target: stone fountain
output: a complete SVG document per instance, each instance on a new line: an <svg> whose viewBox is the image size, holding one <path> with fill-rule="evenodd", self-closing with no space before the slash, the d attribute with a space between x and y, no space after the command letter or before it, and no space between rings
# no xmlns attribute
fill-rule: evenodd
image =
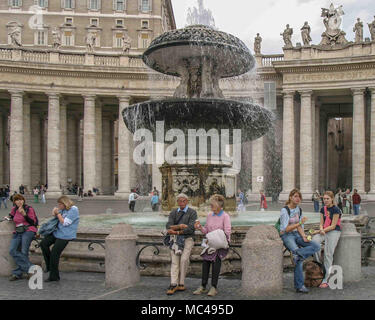
<svg viewBox="0 0 375 320"><path fill-rule="evenodd" d="M226 207L228 211L235 209L236 175L239 171L233 168L233 159L223 155L229 151L224 151L229 144L233 149L233 144L238 146L241 142L253 140L262 137L272 126L273 115L270 111L258 105L247 102L225 99L219 85L220 79L242 75L254 68L255 61L249 50L241 40L229 34L215 30L210 27L201 25L194 25L185 28L167 32L156 38L142 56L144 63L156 71L181 78L180 84L175 91L173 98L149 101L133 105L123 110L123 118L129 130L134 133L139 129L147 129L152 132L154 141L161 142L156 139L156 123L162 121L165 130L182 130L186 138L186 154L175 163L165 162L160 168L162 175L162 207L167 211L176 206L176 195L182 192L189 196L191 205L197 207L204 205L212 194L217 193L222 194L227 198ZM189 131L202 129L209 134L213 129L220 133L221 138L227 136L228 144L216 144L203 135L208 143L208 154L195 157L196 144L192 156L190 147L187 149ZM239 138L234 132L240 132ZM197 135L197 139L202 137Z"/></svg>

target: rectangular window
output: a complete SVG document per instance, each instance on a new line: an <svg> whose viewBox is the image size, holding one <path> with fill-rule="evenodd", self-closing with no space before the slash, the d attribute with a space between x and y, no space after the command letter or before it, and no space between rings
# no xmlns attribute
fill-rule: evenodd
<svg viewBox="0 0 375 320"><path fill-rule="evenodd" d="M39 7L43 8L47 8L48 6L48 0L38 0L37 3Z"/></svg>
<svg viewBox="0 0 375 320"><path fill-rule="evenodd" d="M149 35L147 34L141 34L141 48L148 48L149 44Z"/></svg>
<svg viewBox="0 0 375 320"><path fill-rule="evenodd" d="M88 9L93 10L100 10L101 5L100 0L88 0Z"/></svg>
<svg viewBox="0 0 375 320"><path fill-rule="evenodd" d="M47 45L48 36L47 31L43 30L37 30L35 36L35 44L38 45L44 46Z"/></svg>
<svg viewBox="0 0 375 320"><path fill-rule="evenodd" d="M139 0L139 11L144 12L148 12L152 11L152 0Z"/></svg>
<svg viewBox="0 0 375 320"><path fill-rule="evenodd" d="M8 4L10 5L8 6L15 7L21 7L22 5L22 0L9 0Z"/></svg>
<svg viewBox="0 0 375 320"><path fill-rule="evenodd" d="M97 27L99 26L99 22L98 18L93 18L91 19L90 20L90 26Z"/></svg>
<svg viewBox="0 0 375 320"><path fill-rule="evenodd" d="M122 19L116 19L116 27L123 27L124 25L124 20Z"/></svg>
<svg viewBox="0 0 375 320"><path fill-rule="evenodd" d="M75 0L61 0L61 7L65 9L74 9L75 7Z"/></svg>
<svg viewBox="0 0 375 320"><path fill-rule="evenodd" d="M66 46L73 46L74 44L74 39L73 32L71 31L64 31L63 36L63 45Z"/></svg>
<svg viewBox="0 0 375 320"><path fill-rule="evenodd" d="M149 27L149 21L147 20L142 20L142 29L148 29Z"/></svg>
<svg viewBox="0 0 375 320"><path fill-rule="evenodd" d="M69 26L73 25L73 18L69 17L66 17L65 20L65 25L68 25Z"/></svg>
<svg viewBox="0 0 375 320"><path fill-rule="evenodd" d="M125 11L125 0L113 0L113 10L118 11Z"/></svg>
<svg viewBox="0 0 375 320"><path fill-rule="evenodd" d="M115 36L115 45L113 45L117 48L122 48L123 46L123 33L116 33Z"/></svg>

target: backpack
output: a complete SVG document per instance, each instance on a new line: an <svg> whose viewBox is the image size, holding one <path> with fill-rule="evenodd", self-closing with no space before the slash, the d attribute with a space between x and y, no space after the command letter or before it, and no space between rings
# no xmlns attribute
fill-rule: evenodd
<svg viewBox="0 0 375 320"><path fill-rule="evenodd" d="M318 287L322 282L325 276L326 272L324 265L318 262L314 261L309 261L305 266L305 281L304 283L306 287Z"/></svg>
<svg viewBox="0 0 375 320"><path fill-rule="evenodd" d="M280 217L274 226L280 235L280 223L281 225ZM290 215L290 208L287 206L283 207L287 210L289 217ZM300 219L302 216L302 208L298 208L300 209Z"/></svg>

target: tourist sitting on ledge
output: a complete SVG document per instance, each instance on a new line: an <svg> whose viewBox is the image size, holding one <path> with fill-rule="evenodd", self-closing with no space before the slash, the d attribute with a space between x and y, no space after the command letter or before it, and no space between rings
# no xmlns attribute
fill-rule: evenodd
<svg viewBox="0 0 375 320"><path fill-rule="evenodd" d="M195 228L199 230L205 235L210 234L215 236L215 243L221 243L218 248L212 248L209 241L208 245L201 254L203 259L202 268L202 284L193 294L198 295L208 292L208 296L213 296L217 295L217 286L221 268L221 262L227 254L230 240L231 228L230 216L224 210L224 204L225 200L222 195L213 195L210 200L210 204L212 212L208 214L205 227L202 227L199 221L196 221ZM208 282L210 267L212 264L212 286L209 291L206 288ZM222 233L213 235L213 232L219 231Z"/></svg>
<svg viewBox="0 0 375 320"><path fill-rule="evenodd" d="M313 255L320 250L320 244L308 240L304 232L304 228L303 224L307 221L307 217L302 217L302 211L299 205L302 200L302 195L298 189L293 189L290 193L285 207L281 209L280 218L280 235L284 244L290 251L293 257L295 263L294 278L294 285L297 293L308 293L309 291L304 285L303 262L304 260Z"/></svg>
<svg viewBox="0 0 375 320"><path fill-rule="evenodd" d="M169 289L168 287L167 295L171 295L178 291L184 291L186 290L184 285L185 279L189 264L191 251L194 245L194 235L195 231L194 224L197 218L197 212L194 210L188 207L188 197L184 194L179 194L177 197L177 203L179 208L175 209L170 212L168 221L165 228L168 230L168 234L172 237L178 235L183 237L184 241L182 253L179 254L172 249L170 250L171 256L171 283Z"/></svg>

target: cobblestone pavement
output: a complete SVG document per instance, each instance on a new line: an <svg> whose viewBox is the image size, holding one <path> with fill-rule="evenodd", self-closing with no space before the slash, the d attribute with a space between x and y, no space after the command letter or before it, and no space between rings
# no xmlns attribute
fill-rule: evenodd
<svg viewBox="0 0 375 320"><path fill-rule="evenodd" d="M200 284L200 279L196 278L190 278L186 279L187 290L184 292L179 292L172 296L167 296L165 293L169 283L169 278L165 277L142 277L140 283L136 286L131 288L114 290L105 288L105 277L103 273L84 273L80 272L74 273L61 272L61 282L43 283L43 290L33 290L29 289L27 280L22 280L11 282L5 277L0 277L0 300L12 300L16 299L35 300L86 300L90 299L101 300L198 300L206 301L215 300L244 300L249 299L241 294L241 280L238 278L230 278L223 276L219 279L218 295L212 298L205 295L199 296L192 295L192 293ZM289 272L284 273L284 287L282 295L271 297L261 297L256 299L299 300L346 300L350 299L371 300L375 300L375 266L362 267L362 277L361 281L355 283L345 284L343 290L336 290L312 288L309 294L297 294L293 289L293 273Z"/></svg>
<svg viewBox="0 0 375 320"><path fill-rule="evenodd" d="M79 208L81 215L105 214L107 209L111 209L113 214L120 213L124 213L129 212L128 204L128 200L118 200L113 198L107 197L104 199L100 199L100 196L95 199L85 199L83 202L75 202ZM56 206L56 200L48 199L46 204L38 203L34 203L31 198L27 199L27 203L35 209L39 217L44 218L50 216L53 208ZM141 213L145 211L151 212L150 202L148 198L146 198L137 201L135 210ZM367 211L370 216L375 216L375 203L364 203L361 208ZM284 205L283 203L271 202L268 210L275 211L279 211ZM249 211L259 211L259 203L249 203L246 209ZM311 202L301 204L304 211L313 211L313 206ZM10 203L8 200L8 209L0 208L0 218L6 215L10 212Z"/></svg>

